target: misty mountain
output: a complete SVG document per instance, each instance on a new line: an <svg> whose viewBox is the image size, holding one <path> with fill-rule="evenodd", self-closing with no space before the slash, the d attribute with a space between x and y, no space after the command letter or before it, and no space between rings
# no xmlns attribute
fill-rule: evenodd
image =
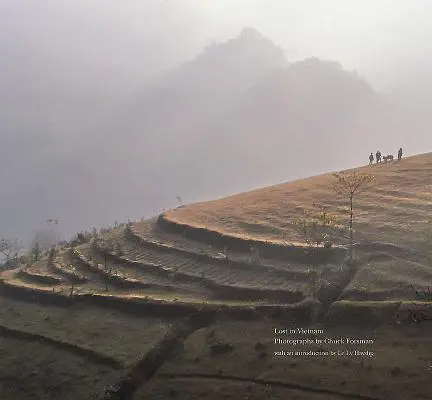
<svg viewBox="0 0 432 400"><path fill-rule="evenodd" d="M203 193L220 193L219 187L229 191L259 184L263 180L284 179L287 169L298 174L315 172L349 163L359 149L367 154L381 146L383 152L396 150L405 134L401 113L382 95L373 90L359 74L345 71L338 63L311 59L289 64L281 49L252 28L245 28L240 36L226 43L208 46L199 57L161 76L157 82L143 91L130 106L126 117L117 117L123 133L121 146L131 145L127 153L141 159L141 166L148 162L154 187L162 180L171 186L157 189L166 192L184 192L199 196ZM183 184L192 179L196 185L188 190ZM347 149L340 154L340 142Z"/></svg>
<svg viewBox="0 0 432 400"><path fill-rule="evenodd" d="M163 74L151 84L144 87L130 103L125 114L117 116L115 123L123 134L122 138L141 138L145 148L148 140L152 141L151 153L158 151L167 153L169 149L178 150L188 146L191 138L195 138L197 128L216 119L238 104L242 96L266 75L287 65L282 49L263 36L253 28L244 28L239 36L225 43L219 44L214 43L206 47L197 58ZM200 136L207 134L203 131Z"/></svg>
<svg viewBox="0 0 432 400"><path fill-rule="evenodd" d="M366 81L356 73L347 72L337 63L312 58L276 69L262 76L254 86L244 91L228 109L184 135L194 139L194 144L184 153L171 158L173 187L178 191L182 190L181 185L188 177L194 184L196 196L201 191L210 192L216 187L226 192L237 191L264 184L352 165L360 161L363 153L365 161L370 152L379 149L384 153L394 153L399 146L403 145L408 134L407 121L399 108L378 92L374 91Z"/></svg>
<svg viewBox="0 0 432 400"><path fill-rule="evenodd" d="M82 118L90 118L85 130L67 140L35 117L35 128L41 133L35 144L22 128L2 156L3 191L0 212L2 216L1 232L24 235L41 220L48 218L59 219L65 234L118 220L152 215L164 208L176 206L176 195L188 202L211 198L333 169L356 165L379 147L383 153L395 151L401 144L405 134L403 114L383 96L375 91L357 74L345 71L338 63L312 59L291 63L285 59L282 49L253 29L245 28L239 36L225 43L210 45L195 59L160 75L152 83L136 88L135 95L128 99L109 99L110 108L104 108L103 96L92 102L85 98L80 107ZM61 96L51 100L53 107L51 124L59 126L70 121L58 118L56 111L63 104ZM13 169L13 179L8 180L6 168ZM11 123L5 130L12 132L17 126Z"/></svg>

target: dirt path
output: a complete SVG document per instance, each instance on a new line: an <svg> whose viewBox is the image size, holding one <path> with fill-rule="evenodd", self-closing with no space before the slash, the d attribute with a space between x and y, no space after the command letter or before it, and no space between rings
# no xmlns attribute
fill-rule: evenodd
<svg viewBox="0 0 432 400"><path fill-rule="evenodd" d="M134 366L129 374L120 382L107 389L102 398L104 400L131 400L136 390L152 378L163 364L175 356L176 350L182 346L185 340L197 330L211 324L214 320L216 316L216 312L203 312L194 314L179 321L163 339L155 346Z"/></svg>

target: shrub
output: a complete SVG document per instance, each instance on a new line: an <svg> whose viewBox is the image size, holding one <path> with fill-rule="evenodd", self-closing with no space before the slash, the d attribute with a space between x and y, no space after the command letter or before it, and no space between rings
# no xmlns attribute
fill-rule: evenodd
<svg viewBox="0 0 432 400"><path fill-rule="evenodd" d="M131 227L132 225L133 224L129 223L125 226L124 233L128 235L131 234L132 234L132 229Z"/></svg>
<svg viewBox="0 0 432 400"><path fill-rule="evenodd" d="M333 243L329 241L325 241L324 244L324 248L331 248L333 245Z"/></svg>
<svg viewBox="0 0 432 400"><path fill-rule="evenodd" d="M234 348L234 346L232 344L221 342L218 341L210 346L210 347L212 354L224 354L233 350Z"/></svg>
<svg viewBox="0 0 432 400"><path fill-rule="evenodd" d="M412 286L412 287L416 294L417 299L421 300L422 301L432 301L432 292L431 287L428 287L427 290L423 290L423 291L418 290Z"/></svg>

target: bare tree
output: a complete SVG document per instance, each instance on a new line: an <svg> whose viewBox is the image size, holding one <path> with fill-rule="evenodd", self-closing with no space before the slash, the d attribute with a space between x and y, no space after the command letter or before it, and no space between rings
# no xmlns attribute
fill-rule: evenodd
<svg viewBox="0 0 432 400"><path fill-rule="evenodd" d="M38 240L35 240L33 243L31 250L32 257L35 262L39 261L42 253L42 249Z"/></svg>
<svg viewBox="0 0 432 400"><path fill-rule="evenodd" d="M308 261L311 269L310 273L312 276L312 293L315 300L319 290L323 282L322 273L318 269L319 265L326 263L327 258L322 257L322 249L331 247L333 243L332 237L335 231L335 218L328 212L327 207L320 205L321 211L315 215L309 215L305 210L303 217L295 221L294 224L295 228L301 233L303 239L306 244L306 253L308 257Z"/></svg>
<svg viewBox="0 0 432 400"><path fill-rule="evenodd" d="M369 188L370 184L375 181L375 177L371 174L354 171L350 173L337 173L333 174L335 179L332 188L338 196L348 199L349 203L349 255L351 264L353 260L353 254L354 236L353 232L354 214L354 200L356 196Z"/></svg>
<svg viewBox="0 0 432 400"><path fill-rule="evenodd" d="M0 253L5 257L6 261L10 260L13 256L18 250L16 250L16 243L18 242L9 239L3 238L1 239L0 240Z"/></svg>
<svg viewBox="0 0 432 400"><path fill-rule="evenodd" d="M98 231L96 227L94 227L92 228L92 232L91 234L93 238L96 238L98 235Z"/></svg>
<svg viewBox="0 0 432 400"><path fill-rule="evenodd" d="M337 220L335 215L330 212L330 206L323 203L317 202L313 202L314 206L320 210L319 213L314 215L315 221L316 221L315 226L318 236L315 240L318 240L318 244L328 248L332 247L333 243L333 237L336 231Z"/></svg>
<svg viewBox="0 0 432 400"><path fill-rule="evenodd" d="M132 228L133 225L132 222L128 221L128 223L126 225L124 229L124 233L127 235L131 235L133 233Z"/></svg>
<svg viewBox="0 0 432 400"><path fill-rule="evenodd" d="M18 260L18 256L22 247L17 239L11 239L3 238L1 239L0 240L0 255L2 255L6 264L10 264L13 260L14 261Z"/></svg>
<svg viewBox="0 0 432 400"><path fill-rule="evenodd" d="M51 266L53 263L56 256L56 248L54 247L52 247L49 252L48 259L48 266Z"/></svg>
<svg viewBox="0 0 432 400"><path fill-rule="evenodd" d="M112 272L112 267L109 267L108 264L108 255L106 254L104 254L104 271L105 291L108 292L108 284L109 284Z"/></svg>

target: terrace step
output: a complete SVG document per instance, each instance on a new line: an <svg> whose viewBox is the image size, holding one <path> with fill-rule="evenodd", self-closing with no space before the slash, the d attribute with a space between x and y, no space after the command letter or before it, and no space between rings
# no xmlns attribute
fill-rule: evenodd
<svg viewBox="0 0 432 400"><path fill-rule="evenodd" d="M66 261L64 256L66 252L63 253L57 256L51 264L49 268L54 272L60 275L65 279L70 282L75 283L84 283L88 281L88 277L83 274L80 274L74 266Z"/></svg>
<svg viewBox="0 0 432 400"><path fill-rule="evenodd" d="M127 254L126 259L123 255L122 261L146 263L151 265L151 272L166 275L167 271L174 272L179 281L192 281L209 289L215 293L223 291L253 291L257 293L274 292L287 294L303 292L307 277L306 272L290 274L289 278L301 278L288 282L286 274L282 277L275 270L255 272L242 268L234 268L230 265L225 263L212 263L199 261L184 252L165 252L163 246L149 247L141 246L141 242L132 240L118 231L116 235L111 235L108 239L120 246L123 254Z"/></svg>
<svg viewBox="0 0 432 400"><path fill-rule="evenodd" d="M273 274L285 279L291 280L304 279L308 264L304 264L297 262L289 262L280 259L260 257L259 262L254 261L250 253L230 252L228 257L221 253L221 250L213 246L209 246L203 243L186 238L182 235L166 232L156 223L157 219L154 218L150 220L139 222L131 226L130 230L125 233L128 239L137 241L141 245L150 249L163 250L192 258L204 263L217 264L231 268L237 268L249 272L266 273Z"/></svg>
<svg viewBox="0 0 432 400"><path fill-rule="evenodd" d="M93 272L99 274L100 277L111 285L119 287L132 288L138 289L141 288L147 288L149 285L138 280L129 278L123 274L117 273L113 273L105 270L103 264L97 262L97 260L92 260L86 251L86 247L81 246L80 250L76 248L71 249L70 253L73 258L78 259L81 263L89 268Z"/></svg>

